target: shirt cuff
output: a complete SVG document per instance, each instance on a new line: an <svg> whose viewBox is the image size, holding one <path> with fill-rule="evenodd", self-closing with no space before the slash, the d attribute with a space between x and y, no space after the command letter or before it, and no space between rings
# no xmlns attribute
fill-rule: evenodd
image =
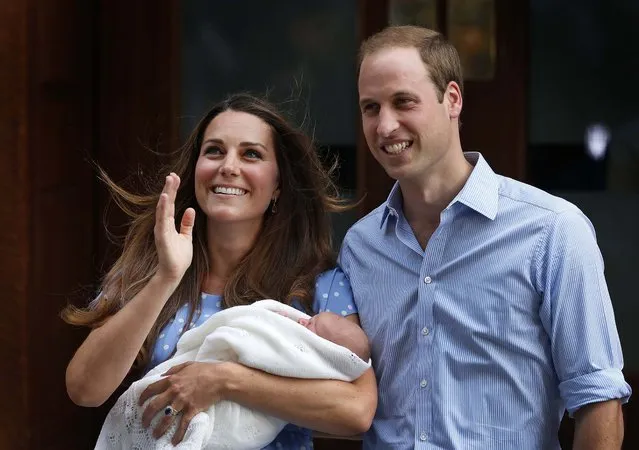
<svg viewBox="0 0 639 450"><path fill-rule="evenodd" d="M571 418L575 411L581 407L587 404L615 399L620 399L623 405L627 402L630 396L632 391L629 385L625 380L621 370L617 369L603 369L567 380L559 384L560 394L565 403Z"/></svg>

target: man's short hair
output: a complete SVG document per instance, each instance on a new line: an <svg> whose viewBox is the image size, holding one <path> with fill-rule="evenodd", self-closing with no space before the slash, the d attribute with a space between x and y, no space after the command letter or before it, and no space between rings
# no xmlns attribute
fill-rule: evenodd
<svg viewBox="0 0 639 450"><path fill-rule="evenodd" d="M391 26L371 36L361 44L358 57L358 74L365 57L378 51L395 47L404 48L416 48L427 68L431 80L437 89L439 102L443 101L443 96L449 82L453 81L457 83L463 97L463 78L461 64L457 50L441 33L422 27L405 25L407 26Z"/></svg>

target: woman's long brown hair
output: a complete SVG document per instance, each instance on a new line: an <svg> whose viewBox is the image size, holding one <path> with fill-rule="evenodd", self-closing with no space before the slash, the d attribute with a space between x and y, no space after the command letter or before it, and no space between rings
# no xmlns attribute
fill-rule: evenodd
<svg viewBox="0 0 639 450"><path fill-rule="evenodd" d="M130 224L120 256L102 280L102 292L85 308L69 306L62 312L63 319L70 324L97 327L120 309L142 289L157 270L158 259L154 241L155 210L166 174L173 170L181 180L175 203L175 217L178 224L187 207L193 207L197 213L193 236L193 261L180 283L165 305L141 349L136 362L143 367L148 361L159 332L183 304L190 304L191 317L201 306L201 285L209 270L207 250L206 218L196 201L194 189L194 172L206 128L217 115L228 110L248 113L258 117L272 128L280 177L280 194L277 205L277 213L266 212L263 228L253 248L240 262L225 285L223 300L225 307L247 304L266 298L277 299L288 304L297 298L309 312L312 304L316 277L335 263L328 212L343 211L351 207L339 199L337 189L330 176L335 164L328 171L324 168L312 140L301 130L291 125L273 105L266 101L247 94L236 94L219 103L204 116L180 151L175 153L175 161L159 174L158 180L146 180L147 193L140 195L132 193L121 187L100 170L100 177L107 185L115 202L130 218Z"/></svg>

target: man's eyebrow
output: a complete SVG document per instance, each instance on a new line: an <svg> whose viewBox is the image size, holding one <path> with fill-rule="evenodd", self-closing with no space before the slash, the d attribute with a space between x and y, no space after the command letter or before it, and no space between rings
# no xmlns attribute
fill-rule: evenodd
<svg viewBox="0 0 639 450"><path fill-rule="evenodd" d="M411 92L407 91L399 91L393 94L393 98L405 96L410 97L416 98L417 96L417 95Z"/></svg>
<svg viewBox="0 0 639 450"><path fill-rule="evenodd" d="M367 104L375 102L374 101L374 100L370 98L361 98L359 102L360 107L361 107Z"/></svg>

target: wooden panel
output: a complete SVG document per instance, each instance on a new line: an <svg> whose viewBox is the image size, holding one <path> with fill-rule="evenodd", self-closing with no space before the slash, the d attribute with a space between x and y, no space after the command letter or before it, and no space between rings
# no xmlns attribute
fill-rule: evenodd
<svg viewBox="0 0 639 450"><path fill-rule="evenodd" d="M27 124L28 120L27 47L28 43L27 30L28 8L23 2L0 2L0 67L4 67L0 72L0 135L0 188L3 198L0 202L0 220L2 224L0 235L0 341L2 364L0 371L2 407L0 411L0 449L21 449L26 448L28 430L26 426L27 400L26 359L24 353L24 341L27 334L25 313L29 290L28 275L30 256L29 230L30 226L29 201L28 145Z"/></svg>
<svg viewBox="0 0 639 450"><path fill-rule="evenodd" d="M177 0L159 0L150 7L145 3L129 2L101 2L99 13L99 102L96 160L117 181L122 180L137 170L147 171L159 161L153 152L165 153L176 149L178 142L179 86L178 77L181 65L179 57L179 4ZM98 254L106 270L120 250L108 241L103 230L99 230ZM118 234L123 234L125 217L112 207L105 222ZM101 218L109 201L106 191L101 187L98 192L98 214Z"/></svg>
<svg viewBox="0 0 639 450"><path fill-rule="evenodd" d="M522 180L525 174L526 136L526 86L528 63L527 36L528 8L527 2L496 0L497 57L495 78L490 81L469 81L465 83L465 95L462 115L461 142L465 151L478 150L482 153L496 172L508 176Z"/></svg>
<svg viewBox="0 0 639 450"><path fill-rule="evenodd" d="M359 208L360 214L364 215L376 207L385 200L394 182L370 153L362 131L361 118L357 117L358 126L357 161L357 198L363 198ZM359 26L361 41L381 30L388 25L388 11L389 5L388 0L359 0L360 20Z"/></svg>
<svg viewBox="0 0 639 450"><path fill-rule="evenodd" d="M30 38L29 57L29 139L31 210L33 221L31 230L32 260L29 284L31 290L27 307L29 333L27 339L29 402L28 429L30 433L29 448L65 449L90 448L98 431L95 411L75 406L67 397L64 380L66 365L87 331L74 329L60 321L59 313L73 294L90 285L95 276L93 253L94 232L93 195L94 177L88 161L92 156L94 111L93 106L94 72L93 7L91 2L77 2L73 0L57 0L36 5L30 10L29 31Z"/></svg>

